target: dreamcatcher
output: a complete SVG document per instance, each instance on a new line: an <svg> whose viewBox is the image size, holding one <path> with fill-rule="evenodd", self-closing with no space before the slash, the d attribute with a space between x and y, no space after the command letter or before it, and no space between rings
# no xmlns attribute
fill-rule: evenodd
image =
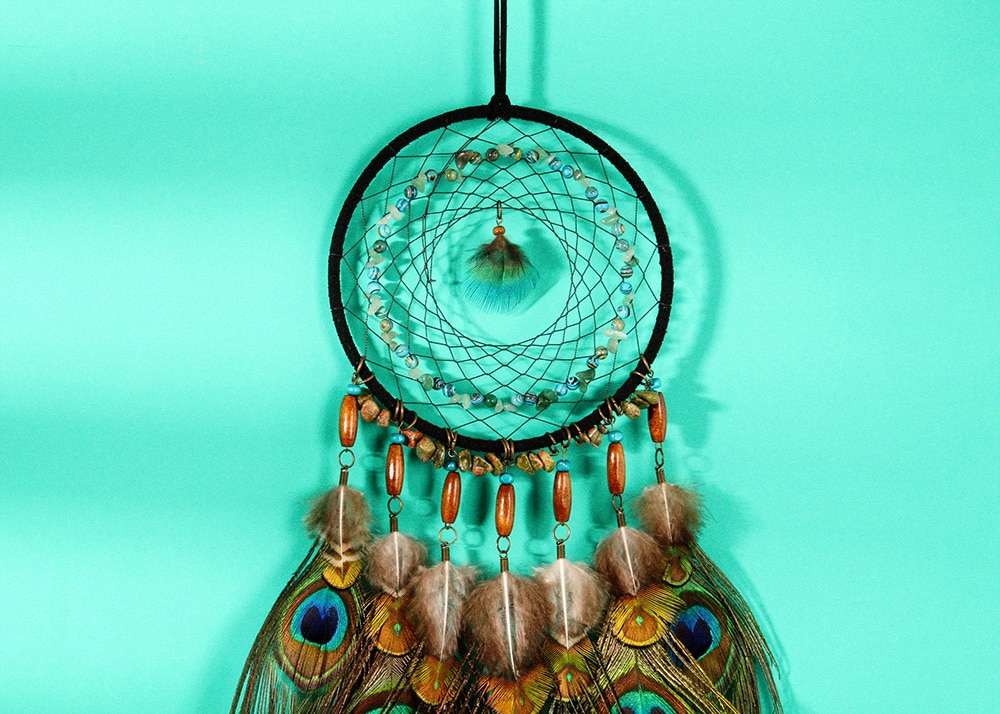
<svg viewBox="0 0 1000 714"><path fill-rule="evenodd" d="M334 231L329 264L331 314L354 373L339 410L340 484L316 501L306 519L316 543L273 606L253 646L234 701L232 712L331 712L345 714L428 712L609 712L657 714L760 712L759 677L779 712L770 653L743 598L695 542L699 521L697 498L666 479L663 449L668 415L653 364L666 332L674 284L670 248L661 216L638 174L609 145L584 128L547 112L511 105L505 93L506 2L495 1L495 94L490 104L446 113L411 127L377 154L348 194ZM566 543L571 535L573 450L596 447L606 451L609 531L595 551L592 566L567 560ZM527 478L552 481L552 562L529 578L512 570L516 482ZM496 576L487 578L451 558L459 539L462 484L469 479L495 479ZM360 420L389 430L385 470L386 535L372 540L369 502L350 483ZM628 525L625 507L626 449L619 423L645 413L656 452L649 485L635 504L641 530ZM432 558L403 513L403 480L420 460L419 478L441 483L439 550Z"/></svg>

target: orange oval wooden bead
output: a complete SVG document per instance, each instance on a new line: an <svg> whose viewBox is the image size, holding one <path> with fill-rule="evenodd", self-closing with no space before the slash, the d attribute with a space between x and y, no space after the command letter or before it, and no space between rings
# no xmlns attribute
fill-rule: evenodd
<svg viewBox="0 0 1000 714"><path fill-rule="evenodd" d="M619 442L609 443L607 458L608 484L609 491L613 495L622 495L625 489L625 457L623 445Z"/></svg>
<svg viewBox="0 0 1000 714"><path fill-rule="evenodd" d="M569 521L572 507L572 490L570 472L561 470L556 472L553 491L553 504L555 519L557 522L562 523Z"/></svg>
<svg viewBox="0 0 1000 714"><path fill-rule="evenodd" d="M358 405L357 398L353 395L348 394L344 396L341 405L339 417L339 436L341 445L346 448L352 447L355 443L358 431Z"/></svg>
<svg viewBox="0 0 1000 714"><path fill-rule="evenodd" d="M648 412L648 423L650 435L653 442L658 443L663 443L665 439L667 424L667 412L663 393L658 393L658 402L649 407Z"/></svg>
<svg viewBox="0 0 1000 714"><path fill-rule="evenodd" d="M401 444L391 443L389 447L387 458L385 477L387 494L391 496L398 496L401 494L404 477L404 458L403 449Z"/></svg>
<svg viewBox="0 0 1000 714"><path fill-rule="evenodd" d="M453 524L457 518L461 499L461 478L458 472L452 471L447 474L444 484L442 492L441 508L442 520L445 524Z"/></svg>
<svg viewBox="0 0 1000 714"><path fill-rule="evenodd" d="M498 490L496 502L496 528L498 536L503 537L509 537L512 531L513 527L515 511L515 494L513 484L501 484Z"/></svg>

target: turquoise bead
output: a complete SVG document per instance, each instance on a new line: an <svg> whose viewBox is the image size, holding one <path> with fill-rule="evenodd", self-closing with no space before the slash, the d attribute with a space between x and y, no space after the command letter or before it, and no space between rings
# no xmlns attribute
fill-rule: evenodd
<svg viewBox="0 0 1000 714"><path fill-rule="evenodd" d="M574 376L568 378L565 384L569 390L575 390L579 388L579 378Z"/></svg>
<svg viewBox="0 0 1000 714"><path fill-rule="evenodd" d="M390 437L391 443L396 444L405 444L407 441L407 437L403 434L398 432L394 432Z"/></svg>
<svg viewBox="0 0 1000 714"><path fill-rule="evenodd" d="M397 356L404 358L409 355L409 351L408 346L404 345L399 345L394 351Z"/></svg>
<svg viewBox="0 0 1000 714"><path fill-rule="evenodd" d="M476 392L471 395L471 406L478 406L484 402L484 396L480 393Z"/></svg>
<svg viewBox="0 0 1000 714"><path fill-rule="evenodd" d="M657 377L651 380L650 385L650 389L655 390L660 390L662 387L662 380Z"/></svg>
<svg viewBox="0 0 1000 714"><path fill-rule="evenodd" d="M569 471L571 468L571 462L566 459L560 459L556 464L556 471Z"/></svg>
<svg viewBox="0 0 1000 714"><path fill-rule="evenodd" d="M419 360L417 356L412 354L408 354L405 358L404 362L407 367L411 369L416 368L419 364Z"/></svg>
<svg viewBox="0 0 1000 714"><path fill-rule="evenodd" d="M388 224L380 224L377 231L380 236L384 238L390 236L391 230Z"/></svg>
<svg viewBox="0 0 1000 714"><path fill-rule="evenodd" d="M612 230L615 235L620 236L626 232L626 228L624 224L619 222L614 225Z"/></svg>
<svg viewBox="0 0 1000 714"><path fill-rule="evenodd" d="M521 406L524 402L524 398L519 394L515 393L511 398L511 404L516 407Z"/></svg>
<svg viewBox="0 0 1000 714"><path fill-rule="evenodd" d="M371 280L377 280L380 276L381 273L378 267L371 267L366 270L367 277Z"/></svg>
<svg viewBox="0 0 1000 714"><path fill-rule="evenodd" d="M595 201L594 205L597 211L602 213L607 211L609 207L608 201L602 199Z"/></svg>
<svg viewBox="0 0 1000 714"><path fill-rule="evenodd" d="M458 465L456 459L449 459L444 462L444 469L448 471L458 471Z"/></svg>
<svg viewBox="0 0 1000 714"><path fill-rule="evenodd" d="M619 290L622 294L627 295L633 292L633 287L631 283L627 281L623 281L619 286Z"/></svg>
<svg viewBox="0 0 1000 714"><path fill-rule="evenodd" d="M360 395L361 391L360 385L354 384L349 384L346 389L346 394L355 396Z"/></svg>
<svg viewBox="0 0 1000 714"><path fill-rule="evenodd" d="M387 242L383 240L376 240L373 245L373 250L377 253L382 253L386 251L388 247ZM381 232L381 228L386 226L380 226L380 234Z"/></svg>
<svg viewBox="0 0 1000 714"><path fill-rule="evenodd" d="M617 239L615 244L615 248L621 252L626 252L631 247L629 243L622 239Z"/></svg>
<svg viewBox="0 0 1000 714"><path fill-rule="evenodd" d="M369 294L376 294L381 292L382 286L376 281L371 281L367 286Z"/></svg>
<svg viewBox="0 0 1000 714"><path fill-rule="evenodd" d="M564 396L568 393L569 389L565 383L556 385L554 391L559 397Z"/></svg>
<svg viewBox="0 0 1000 714"><path fill-rule="evenodd" d="M443 387L443 391L445 395L449 398L454 397L456 393L456 387L452 384L445 384Z"/></svg>
<svg viewBox="0 0 1000 714"><path fill-rule="evenodd" d="M563 162L557 157L552 157L549 162L549 166L552 170L556 171L560 171L561 167L563 166Z"/></svg>
<svg viewBox="0 0 1000 714"><path fill-rule="evenodd" d="M593 200L597 198L599 192L597 188L593 186L586 188L585 195L587 199Z"/></svg>
<svg viewBox="0 0 1000 714"><path fill-rule="evenodd" d="M569 179L573 177L574 170L572 166L568 165L563 165L561 172L565 179Z"/></svg>
<svg viewBox="0 0 1000 714"><path fill-rule="evenodd" d="M506 485L513 484L514 479L513 475L506 471L499 475L501 476L499 478L501 484L508 484Z"/></svg>
<svg viewBox="0 0 1000 714"><path fill-rule="evenodd" d="M525 393L523 396L523 400L525 404L530 404L528 405L534 404L538 401L538 397L533 393Z"/></svg>
<svg viewBox="0 0 1000 714"><path fill-rule="evenodd" d="M529 150L524 154L524 158L527 163L532 164L536 162L538 158L538 153L534 150Z"/></svg>
<svg viewBox="0 0 1000 714"><path fill-rule="evenodd" d="M412 200L417 197L418 192L416 187L412 185L408 185L404 190L403 194L405 199Z"/></svg>
<svg viewBox="0 0 1000 714"><path fill-rule="evenodd" d="M619 443L623 440L623 435L621 431L615 430L611 430L608 434L609 441L613 443Z"/></svg>
<svg viewBox="0 0 1000 714"><path fill-rule="evenodd" d="M401 212L406 211L409 206L409 201L405 198L400 198L395 204L396 208Z"/></svg>
<svg viewBox="0 0 1000 714"><path fill-rule="evenodd" d="M616 312L619 317L623 319L628 318L630 315L631 311L629 307L624 305L622 305L617 308Z"/></svg>

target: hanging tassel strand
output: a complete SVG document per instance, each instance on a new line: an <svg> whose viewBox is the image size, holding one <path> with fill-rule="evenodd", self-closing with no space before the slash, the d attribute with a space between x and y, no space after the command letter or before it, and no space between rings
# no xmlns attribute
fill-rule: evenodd
<svg viewBox="0 0 1000 714"><path fill-rule="evenodd" d="M500 559L500 574L479 586L469 595L463 615L463 629L474 644L477 663L482 672L476 684L489 709L497 714L538 714L544 707L553 683L547 668L540 661L541 651L553 613L546 588L535 580L515 575L509 571L508 555L515 511L515 493L509 475L504 472L497 496L495 521Z"/></svg>

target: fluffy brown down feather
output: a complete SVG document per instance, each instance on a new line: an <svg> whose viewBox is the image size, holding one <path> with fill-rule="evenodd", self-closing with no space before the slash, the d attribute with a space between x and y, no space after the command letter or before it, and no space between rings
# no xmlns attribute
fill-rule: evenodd
<svg viewBox="0 0 1000 714"><path fill-rule="evenodd" d="M643 527L664 545L689 545L694 541L701 524L700 497L695 493L684 489L674 484L663 483L645 488L636 500L633 507Z"/></svg>

